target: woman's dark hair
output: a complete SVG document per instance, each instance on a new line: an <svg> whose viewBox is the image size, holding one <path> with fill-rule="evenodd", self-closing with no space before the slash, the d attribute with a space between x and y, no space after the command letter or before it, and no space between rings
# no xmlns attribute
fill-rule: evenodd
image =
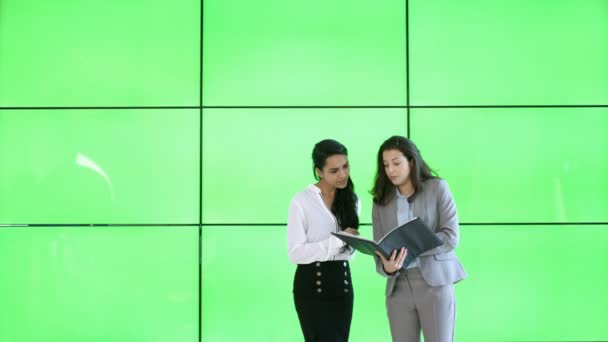
<svg viewBox="0 0 608 342"><path fill-rule="evenodd" d="M334 201L332 205L331 212L334 214L341 229L351 228L358 229L359 225L359 219L357 213L357 197L354 192L354 184L349 176L345 189L336 189L336 193ZM316 144L312 152L313 166L313 173L316 180L321 180L314 169L318 168L322 171L328 157L335 155L343 155L347 156L348 152L345 146L335 140L329 139L320 141Z"/></svg>
<svg viewBox="0 0 608 342"><path fill-rule="evenodd" d="M394 195L395 187L387 176L384 166L383 157L383 151L396 150L400 151L411 164L410 172L409 176L415 191L414 195L410 196L409 201L412 201L416 194L422 191L422 182L434 178L438 178L437 173L431 169L423 159L416 145L409 139L402 136L393 136L382 143L378 151L377 158L377 171L373 188L370 192L373 196L373 200L375 204L385 205L388 201L390 195Z"/></svg>

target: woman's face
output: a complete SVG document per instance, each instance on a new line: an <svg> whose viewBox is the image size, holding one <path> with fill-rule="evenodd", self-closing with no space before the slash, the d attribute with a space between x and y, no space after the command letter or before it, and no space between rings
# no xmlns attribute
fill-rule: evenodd
<svg viewBox="0 0 608 342"><path fill-rule="evenodd" d="M317 174L327 183L332 186L339 189L343 189L347 186L350 172L347 156L343 155L332 155L326 159L325 166L324 164L323 170L316 169Z"/></svg>
<svg viewBox="0 0 608 342"><path fill-rule="evenodd" d="M410 181L410 170L413 162L407 160L401 151L392 149L383 151L382 155L385 173L391 181L393 185L398 186L404 185Z"/></svg>

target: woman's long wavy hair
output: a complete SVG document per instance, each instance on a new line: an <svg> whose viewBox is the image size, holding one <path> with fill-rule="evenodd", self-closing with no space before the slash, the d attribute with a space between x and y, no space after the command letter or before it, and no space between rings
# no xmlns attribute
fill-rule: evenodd
<svg viewBox="0 0 608 342"><path fill-rule="evenodd" d="M357 213L357 197L354 191L354 183L349 175L346 188L342 189L337 189L334 201L332 206L331 211L335 216L341 230L348 228L358 229L359 225L359 219ZM342 155L347 156L348 152L345 146L338 142L331 139L327 139L319 142L315 145L312 153L313 165L313 173L316 180L321 180L314 169L322 170L326 163L327 158L336 155Z"/></svg>
<svg viewBox="0 0 608 342"><path fill-rule="evenodd" d="M395 187L387 176L384 165L383 158L383 151L396 150L400 151L411 164L410 172L409 176L415 191L408 201L412 201L416 194L422 191L422 183L429 179L438 178L437 173L431 169L423 159L416 145L408 138L401 136L393 136L382 143L378 151L377 158L377 170L373 188L370 192L373 196L374 203L381 205L385 205L388 201L390 197L394 195Z"/></svg>

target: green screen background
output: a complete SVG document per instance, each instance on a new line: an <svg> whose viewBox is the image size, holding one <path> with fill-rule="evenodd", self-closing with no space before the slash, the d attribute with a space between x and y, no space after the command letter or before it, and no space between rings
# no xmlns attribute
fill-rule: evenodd
<svg viewBox="0 0 608 342"><path fill-rule="evenodd" d="M604 0L474 1L421 0L288 2L276 0L74 1L0 0L0 341L303 341L290 291L295 267L287 259L285 228L288 202L295 193L314 181L310 153L315 142L331 136L348 146L353 180L362 201L362 234L371 238L371 189L378 145L391 134L410 135L430 165L448 180L459 209L462 242L456 251L470 276L457 285L456 341L608 341L608 62L608 2ZM355 302L351 341L386 341L391 339L384 307L384 279L376 274L371 259L359 254L352 261Z"/></svg>

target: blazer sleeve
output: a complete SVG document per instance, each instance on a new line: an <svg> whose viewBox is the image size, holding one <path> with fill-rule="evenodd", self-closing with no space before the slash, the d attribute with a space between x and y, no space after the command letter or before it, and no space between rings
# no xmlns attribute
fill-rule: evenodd
<svg viewBox="0 0 608 342"><path fill-rule="evenodd" d="M439 230L435 233L443 243L442 245L421 254L421 256L450 252L458 246L459 240L459 224L456 206L453 196L446 181L442 179L439 180L437 190L435 195L437 202L437 210Z"/></svg>

